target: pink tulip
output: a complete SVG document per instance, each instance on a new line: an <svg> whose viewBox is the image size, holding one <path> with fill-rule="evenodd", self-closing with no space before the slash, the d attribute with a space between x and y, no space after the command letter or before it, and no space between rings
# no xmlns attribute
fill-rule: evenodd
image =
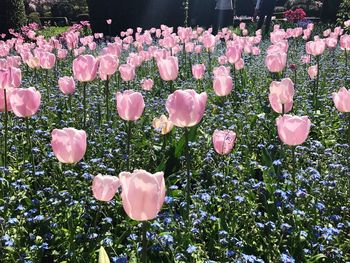
<svg viewBox="0 0 350 263"><path fill-rule="evenodd" d="M74 77L70 77L67 76L59 78L58 82L59 88L62 93L66 95L71 94L73 94L75 90L75 82L73 78Z"/></svg>
<svg viewBox="0 0 350 263"><path fill-rule="evenodd" d="M99 70L98 68L99 75L102 80L105 80L115 73L117 70L119 62L117 58L115 56L106 54L106 55L101 56L98 58L99 62Z"/></svg>
<svg viewBox="0 0 350 263"><path fill-rule="evenodd" d="M321 39L313 41L306 42L306 52L311 55L315 56L319 56L319 55L323 54L324 51L326 46L325 41Z"/></svg>
<svg viewBox="0 0 350 263"><path fill-rule="evenodd" d="M114 195L117 193L118 189L120 186L120 182L119 178L115 176L105 175L98 174L98 175L94 177L92 185L92 189L94 197L98 200L107 202L113 199Z"/></svg>
<svg viewBox="0 0 350 263"><path fill-rule="evenodd" d="M227 64L228 61L226 56L222 55L223 56L218 57L218 61L220 65L224 65Z"/></svg>
<svg viewBox="0 0 350 263"><path fill-rule="evenodd" d="M207 100L207 92L202 92L201 94L197 94L196 91L188 89L189 90L177 90L173 93L168 96L166 103L166 108L169 114L169 119L175 126L180 127L190 127L195 125L199 123L202 118L204 113Z"/></svg>
<svg viewBox="0 0 350 263"><path fill-rule="evenodd" d="M317 76L318 72L318 68L317 65L313 65L315 66L310 66L308 69L308 74L311 79L313 79Z"/></svg>
<svg viewBox="0 0 350 263"><path fill-rule="evenodd" d="M286 78L281 81L273 81L270 86L270 91L269 98L270 104L274 111L278 113L282 113L282 110L284 106L284 113L288 113L292 108L293 107L294 85L291 79L287 78Z"/></svg>
<svg viewBox="0 0 350 263"><path fill-rule="evenodd" d="M119 175L122 191L121 195L123 207L125 211L130 218L134 220L141 221L151 220L155 218L159 212L164 202L166 189L165 188L164 173L160 172L153 174L149 173L144 170L134 170L134 173L125 172L121 172Z"/></svg>
<svg viewBox="0 0 350 263"><path fill-rule="evenodd" d="M308 136L311 126L311 122L307 116L300 117L296 116L288 115L284 115L276 118L276 123L278 131L278 135L282 142L288 145L295 146L304 143Z"/></svg>
<svg viewBox="0 0 350 263"><path fill-rule="evenodd" d="M346 27L350 27L350 20L348 20L344 22L344 26Z"/></svg>
<svg viewBox="0 0 350 263"><path fill-rule="evenodd" d="M206 68L204 64L195 64L193 65L192 66L192 73L194 78L198 80L203 78L205 71Z"/></svg>
<svg viewBox="0 0 350 263"><path fill-rule="evenodd" d="M21 84L22 80L22 76L21 71L19 68L11 67L5 70L0 70L0 89L11 88L18 88Z"/></svg>
<svg viewBox="0 0 350 263"><path fill-rule="evenodd" d="M236 133L232 131L228 130L215 130L213 135L212 138L215 151L219 154L224 155L229 154L232 150L233 147L235 143L236 137Z"/></svg>
<svg viewBox="0 0 350 263"><path fill-rule="evenodd" d="M10 100L11 108L16 116L21 117L30 117L34 115L38 110L40 106L41 100L41 95L39 91L32 87L31 87L27 89L23 89L19 88L15 89L11 92Z"/></svg>
<svg viewBox="0 0 350 263"><path fill-rule="evenodd" d="M344 35L340 37L340 41L339 41L341 49L344 50L349 51L350 49L350 35Z"/></svg>
<svg viewBox="0 0 350 263"><path fill-rule="evenodd" d="M119 70L121 78L125 81L130 81L134 79L136 75L135 71L135 67L129 64L123 64L119 66Z"/></svg>
<svg viewBox="0 0 350 263"><path fill-rule="evenodd" d="M274 72L274 73L278 72L282 72L286 65L287 59L287 54L283 52L275 52L277 53L272 53L267 55L265 59L265 64L270 72Z"/></svg>
<svg viewBox="0 0 350 263"><path fill-rule="evenodd" d="M152 79L144 79L141 81L141 85L142 89L147 90L145 91L149 91L153 88L154 82Z"/></svg>
<svg viewBox="0 0 350 263"><path fill-rule="evenodd" d="M310 55L305 55L301 57L301 61L303 64L307 64L310 63L311 59Z"/></svg>
<svg viewBox="0 0 350 263"><path fill-rule="evenodd" d="M216 67L213 69L213 73L214 77L223 76L229 76L230 74L230 67L222 66L218 66L220 67Z"/></svg>
<svg viewBox="0 0 350 263"><path fill-rule="evenodd" d="M53 53L47 52L41 52L39 57L40 63L41 68L46 69L52 69L55 65L56 57Z"/></svg>
<svg viewBox="0 0 350 263"><path fill-rule="evenodd" d="M143 112L145 106L144 101L142 94L138 92L134 92L133 90L127 90L122 93L117 91L116 95L116 99L117 109L119 115L123 120L130 121L134 121L140 118Z"/></svg>
<svg viewBox="0 0 350 263"><path fill-rule="evenodd" d="M225 55L226 55L227 58L229 63L232 64L236 63L241 57L242 55L241 56L242 51L240 47L236 46L230 46L232 47L228 47Z"/></svg>
<svg viewBox="0 0 350 263"><path fill-rule="evenodd" d="M243 69L245 64L243 59L241 57L235 64L235 70L238 70L236 71Z"/></svg>
<svg viewBox="0 0 350 263"><path fill-rule="evenodd" d="M68 53L69 52L65 49L59 49L57 52L57 56L59 59L63 59L67 57Z"/></svg>
<svg viewBox="0 0 350 263"><path fill-rule="evenodd" d="M350 112L350 91L348 90L344 87L342 87L338 92L334 92L332 95L333 97L333 101L338 111L343 112Z"/></svg>
<svg viewBox="0 0 350 263"><path fill-rule="evenodd" d="M84 130L78 130L74 128L64 128L62 129L54 129L51 134L52 136L51 145L54 153L57 159L62 163L66 163L70 164L78 162L84 157L87 148L86 133Z"/></svg>
<svg viewBox="0 0 350 263"><path fill-rule="evenodd" d="M112 19L107 19L106 22L109 26L112 22Z"/></svg>
<svg viewBox="0 0 350 263"><path fill-rule="evenodd" d="M80 55L78 58L74 59L73 64L73 70L74 78L82 82L88 82L93 80L96 78L98 65L98 61L94 56L90 55Z"/></svg>
<svg viewBox="0 0 350 263"><path fill-rule="evenodd" d="M178 63L178 58L173 56L169 56L166 58L158 58L157 60L157 64L160 75L161 78L166 81L171 81L176 79L178 75L179 68Z"/></svg>
<svg viewBox="0 0 350 263"><path fill-rule="evenodd" d="M226 96L231 93L231 92L233 88L233 82L231 77L229 76L216 76L218 77L214 77L213 84L213 88L216 95L221 96Z"/></svg>

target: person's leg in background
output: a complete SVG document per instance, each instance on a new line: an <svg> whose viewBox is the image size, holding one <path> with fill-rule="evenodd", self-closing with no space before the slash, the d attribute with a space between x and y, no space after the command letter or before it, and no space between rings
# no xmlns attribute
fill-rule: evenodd
<svg viewBox="0 0 350 263"><path fill-rule="evenodd" d="M266 16L265 25L265 30L264 28L265 35L269 35L268 34L270 30L272 15L272 13L271 13Z"/></svg>
<svg viewBox="0 0 350 263"><path fill-rule="evenodd" d="M257 30L261 29L264 23L265 19L265 14L266 13L263 12L259 13L259 19L257 25Z"/></svg>

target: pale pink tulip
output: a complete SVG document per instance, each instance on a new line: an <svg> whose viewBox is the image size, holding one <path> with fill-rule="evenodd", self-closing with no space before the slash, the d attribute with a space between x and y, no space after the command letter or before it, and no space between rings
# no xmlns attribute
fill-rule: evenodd
<svg viewBox="0 0 350 263"><path fill-rule="evenodd" d="M90 55L80 55L78 58L74 59L73 64L73 70L74 78L81 82L88 82L93 80L96 78L98 66L98 61L94 56Z"/></svg>
<svg viewBox="0 0 350 263"><path fill-rule="evenodd" d="M121 195L123 207L125 211L130 218L134 220L141 221L151 220L155 218L159 212L164 202L166 189L165 188L164 173L160 172L153 174L149 173L144 170L134 170L134 173L124 172L119 173L119 177L122 189Z"/></svg>
<svg viewBox="0 0 350 263"><path fill-rule="evenodd" d="M281 81L273 81L270 86L270 90L269 97L270 104L273 110L278 113L282 113L284 106L284 113L288 113L292 108L293 107L294 85L291 79L287 78L286 78Z"/></svg>
<svg viewBox="0 0 350 263"><path fill-rule="evenodd" d="M54 129L51 134L52 136L51 145L54 153L57 159L61 162L70 164L78 162L84 157L86 150L87 146L86 133L84 130L78 130L74 128L64 128L62 129Z"/></svg>
<svg viewBox="0 0 350 263"><path fill-rule="evenodd" d="M41 52L39 57L40 63L41 68L46 69L52 69L55 65L56 57L53 53L49 52Z"/></svg>
<svg viewBox="0 0 350 263"><path fill-rule="evenodd" d="M98 175L94 177L92 185L92 189L94 197L98 200L107 202L113 199L113 198L117 192L119 187L120 187L120 183L119 178L115 176L105 175L98 174Z"/></svg>
<svg viewBox="0 0 350 263"><path fill-rule="evenodd" d="M199 123L203 116L205 110L207 99L207 92L202 92L201 94L197 94L195 90L176 90L175 92L168 96L166 103L166 108L169 114L169 119L175 126L180 127L190 127L195 125Z"/></svg>
<svg viewBox="0 0 350 263"><path fill-rule="evenodd" d="M344 87L342 87L338 92L334 92L332 95L333 97L333 101L338 111L343 112L350 112L350 91L348 90Z"/></svg>
<svg viewBox="0 0 350 263"><path fill-rule="evenodd" d="M267 55L265 59L265 64L270 72L275 72L273 73L282 72L286 65L287 59L287 54L283 52L275 52L277 53L272 53Z"/></svg>
<svg viewBox="0 0 350 263"><path fill-rule="evenodd" d="M213 88L216 95L221 96L226 96L230 94L233 88L233 82L231 77L229 76L215 76L213 82Z"/></svg>
<svg viewBox="0 0 350 263"><path fill-rule="evenodd" d="M123 64L119 66L119 70L121 78L125 81L130 81L134 79L136 75L135 68L135 67L129 64Z"/></svg>
<svg viewBox="0 0 350 263"><path fill-rule="evenodd" d="M219 154L224 155L229 154L232 150L235 143L236 137L236 133L232 131L228 130L215 130L212 137L213 144L215 151Z"/></svg>
<svg viewBox="0 0 350 263"><path fill-rule="evenodd" d="M318 70L317 65L313 65L315 66L310 66L308 69L308 74L311 79L313 79L317 76L318 72Z"/></svg>
<svg viewBox="0 0 350 263"><path fill-rule="evenodd" d="M144 101L142 94L138 92L134 92L133 90L127 90L122 93L117 91L116 95L116 99L117 109L119 115L123 120L130 121L134 121L140 118L143 112L145 106Z"/></svg>
<svg viewBox="0 0 350 263"><path fill-rule="evenodd" d="M10 100L11 108L15 115L19 117L30 117L34 115L38 110L40 106L41 100L41 95L39 91L32 87L31 87L27 89L16 88L18 89L13 89L11 93Z"/></svg>
<svg viewBox="0 0 350 263"><path fill-rule="evenodd" d="M173 56L170 56L166 58L158 58L157 60L157 64L160 75L160 76L163 80L168 81L174 80L177 78L179 69L178 62L178 58Z"/></svg>
<svg viewBox="0 0 350 263"><path fill-rule="evenodd" d="M192 66L192 73L194 78L198 80L198 79L202 79L204 75L205 71L206 68L204 64L195 64L193 65Z"/></svg>
<svg viewBox="0 0 350 263"><path fill-rule="evenodd" d="M282 142L288 145L295 146L304 143L308 136L311 126L311 122L307 116L300 117L296 116L288 115L284 115L276 118L276 123L278 131L278 135Z"/></svg>
<svg viewBox="0 0 350 263"><path fill-rule="evenodd" d="M59 78L58 82L59 88L62 93L66 95L71 94L73 94L75 90L75 82L73 78L73 77L64 76L64 77Z"/></svg>
<svg viewBox="0 0 350 263"><path fill-rule="evenodd" d="M99 70L98 68L99 75L102 80L108 80L106 79L111 77L117 70L119 62L118 58L112 55L106 54L107 55L103 55L98 58L99 62Z"/></svg>
<svg viewBox="0 0 350 263"><path fill-rule="evenodd" d="M153 88L154 82L152 79L144 79L141 81L141 85L142 89L147 90L145 91L149 91Z"/></svg>

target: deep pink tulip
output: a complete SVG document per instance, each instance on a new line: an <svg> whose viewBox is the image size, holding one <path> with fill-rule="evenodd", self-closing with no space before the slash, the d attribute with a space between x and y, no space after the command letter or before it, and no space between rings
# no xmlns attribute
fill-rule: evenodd
<svg viewBox="0 0 350 263"><path fill-rule="evenodd" d="M308 69L308 74L311 79L313 79L317 76L318 72L318 70L317 65L313 65L315 66L310 66Z"/></svg>
<svg viewBox="0 0 350 263"><path fill-rule="evenodd" d="M120 187L120 183L119 178L115 176L105 175L98 174L98 175L94 177L92 185L92 189L94 197L98 200L107 202L113 199L113 198L117 192L119 187Z"/></svg>
<svg viewBox="0 0 350 263"><path fill-rule="evenodd" d="M164 173L160 172L152 174L144 170L134 170L134 173L124 172L119 173L119 177L122 189L121 195L123 207L125 211L130 218L134 220L141 221L151 220L155 218L159 212L163 204L165 197L166 187L165 189Z"/></svg>
<svg viewBox="0 0 350 263"><path fill-rule="evenodd" d="M62 163L66 163L70 164L78 162L84 157L86 151L87 145L87 138L85 130L78 130L74 128L64 128L62 129L54 129L51 134L52 136L51 145L54 153L57 159Z"/></svg>
<svg viewBox="0 0 350 263"><path fill-rule="evenodd" d="M221 96L226 96L231 93L231 92L233 88L233 82L231 77L229 76L218 76L213 78L213 88L216 95Z"/></svg>
<svg viewBox="0 0 350 263"><path fill-rule="evenodd" d="M59 88L62 93L66 95L71 94L73 94L75 91L75 82L73 78L73 77L64 76L64 77L59 78L58 82Z"/></svg>
<svg viewBox="0 0 350 263"><path fill-rule="evenodd" d="M202 92L201 94L197 94L196 91L188 89L190 90L177 90L173 93L168 96L166 103L166 108L169 114L169 119L175 126L180 127L190 127L195 125L199 123L203 116L205 110L207 99L207 92Z"/></svg>
<svg viewBox="0 0 350 263"><path fill-rule="evenodd" d="M214 148L217 153L223 155L229 154L231 152L236 140L236 133L232 131L228 130L215 130L212 137L213 143Z"/></svg>
<svg viewBox="0 0 350 263"><path fill-rule="evenodd" d="M123 120L130 121L134 121L140 118L143 112L145 106L143 97L141 93L139 92L135 92L132 90L127 90L122 93L117 91L116 95L116 99L117 109L119 115Z"/></svg>
<svg viewBox="0 0 350 263"><path fill-rule="evenodd" d="M115 73L117 70L119 62L118 58L113 55L106 54L106 55L101 56L98 58L99 62L99 70L98 68L99 75L102 80L105 80Z"/></svg>
<svg viewBox="0 0 350 263"><path fill-rule="evenodd" d="M284 115L277 118L276 121L278 132L279 137L283 143L293 146L299 145L305 142L308 136L311 126L311 122L307 116L300 117L296 116L288 115Z"/></svg>
<svg viewBox="0 0 350 263"><path fill-rule="evenodd" d="M287 54L283 52L276 52L274 53L268 54L265 59L265 64L270 72L278 73L276 72L282 72L286 65L287 59Z"/></svg>
<svg viewBox="0 0 350 263"><path fill-rule="evenodd" d="M49 52L41 52L39 56L40 64L41 68L46 69L52 69L55 65L56 57L53 53Z"/></svg>
<svg viewBox="0 0 350 263"><path fill-rule="evenodd" d="M80 55L80 56L73 60L73 70L74 78L79 81L82 82L88 82L93 80L96 78L98 66L98 61L94 56L90 55Z"/></svg>
<svg viewBox="0 0 350 263"><path fill-rule="evenodd" d="M281 81L273 81L270 86L270 90L269 97L270 104L273 110L278 113L282 113L282 109L284 106L284 113L288 113L292 108L293 107L294 85L291 79L287 78L286 78Z"/></svg>
<svg viewBox="0 0 350 263"><path fill-rule="evenodd" d="M141 85L142 89L147 90L145 91L149 91L153 88L154 82L152 79L144 79L141 81Z"/></svg>
<svg viewBox="0 0 350 263"><path fill-rule="evenodd" d="M350 91L348 90L344 87L342 87L338 92L334 92L332 95L333 97L333 101L338 111L343 112L350 112Z"/></svg>
<svg viewBox="0 0 350 263"><path fill-rule="evenodd" d="M125 81L130 81L134 79L136 74L135 71L135 67L129 64L123 64L119 66L119 70L121 78Z"/></svg>
<svg viewBox="0 0 350 263"><path fill-rule="evenodd" d="M40 106L41 100L41 95L39 91L32 87L31 87L27 89L24 89L20 88L14 89L11 93L10 100L11 108L16 116L21 117L30 117L34 115L38 110Z"/></svg>
<svg viewBox="0 0 350 263"><path fill-rule="evenodd" d="M192 66L192 73L194 78L198 80L198 79L202 79L204 75L205 71L206 68L204 64L195 64L193 65Z"/></svg>
<svg viewBox="0 0 350 263"><path fill-rule="evenodd" d="M169 56L165 58L158 58L157 60L157 64L160 75L161 78L166 81L171 81L176 79L178 75L179 68L178 63L178 58L173 56Z"/></svg>

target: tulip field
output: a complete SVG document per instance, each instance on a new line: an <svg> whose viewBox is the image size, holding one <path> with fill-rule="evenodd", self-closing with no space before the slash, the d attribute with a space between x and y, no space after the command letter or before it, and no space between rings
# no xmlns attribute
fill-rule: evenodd
<svg viewBox="0 0 350 263"><path fill-rule="evenodd" d="M350 20L339 26L306 24L304 28L290 24L276 25L268 37L241 22L239 28L224 28L215 36L210 29L161 26L149 29L130 29L113 38L89 31L87 21L74 25L61 35L49 38L41 36L34 23L0 41L0 262L233 262L350 262Z"/></svg>

